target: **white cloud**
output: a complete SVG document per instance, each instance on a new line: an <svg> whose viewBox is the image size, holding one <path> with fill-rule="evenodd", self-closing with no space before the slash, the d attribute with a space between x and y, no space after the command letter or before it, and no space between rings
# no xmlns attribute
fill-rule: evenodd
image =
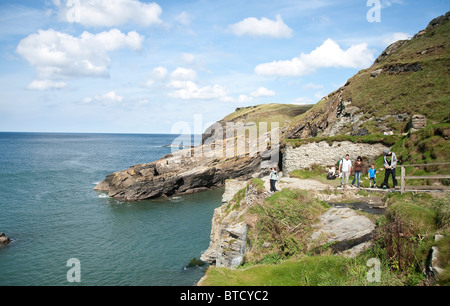
<svg viewBox="0 0 450 306"><path fill-rule="evenodd" d="M180 59L182 63L189 65L191 65L195 63L195 56L193 54L189 53L183 53L180 55Z"/></svg>
<svg viewBox="0 0 450 306"><path fill-rule="evenodd" d="M260 87L259 89L255 91L250 94L253 97L266 97L275 96L276 94L275 92L264 87Z"/></svg>
<svg viewBox="0 0 450 306"><path fill-rule="evenodd" d="M300 97L298 98L297 98L291 102L292 104L301 105L305 105L312 104L314 103L313 99L312 99L308 97Z"/></svg>
<svg viewBox="0 0 450 306"><path fill-rule="evenodd" d="M253 17L247 18L235 24L229 26L229 29L235 34L239 36L249 35L250 36L267 36L277 38L288 38L292 37L293 30L286 25L282 19L280 15L276 15L276 20L272 20L265 18L258 19Z"/></svg>
<svg viewBox="0 0 450 306"><path fill-rule="evenodd" d="M57 89L62 89L66 87L68 85L64 82L58 81L57 82L49 80L34 80L29 84L28 89L33 90L38 90Z"/></svg>
<svg viewBox="0 0 450 306"><path fill-rule="evenodd" d="M197 78L197 74L194 70L185 68L183 68L180 67L171 73L171 78L175 80L186 81L195 81Z"/></svg>
<svg viewBox="0 0 450 306"><path fill-rule="evenodd" d="M315 72L318 68L331 67L356 68L364 68L369 66L373 63L374 59L373 51L369 50L367 44L363 44L353 45L348 49L344 51L337 43L330 39L328 39L319 47L308 54L303 53L298 57L296 57L291 60L276 61L269 63L260 64L255 69L255 73L261 75L295 76L301 76Z"/></svg>
<svg viewBox="0 0 450 306"><path fill-rule="evenodd" d="M382 41L383 45L388 46L400 40L409 40L412 36L409 34L408 33L396 32L397 33L392 33L382 38Z"/></svg>
<svg viewBox="0 0 450 306"><path fill-rule="evenodd" d="M145 3L135 0L78 0L76 1L63 1L63 3L56 1L53 2L59 9L59 15L62 20L73 23L80 23L85 26L90 27L110 27L122 25L128 23L132 23L145 26L149 26L153 24L161 24L162 22L159 17L163 11L157 3Z"/></svg>
<svg viewBox="0 0 450 306"><path fill-rule="evenodd" d="M124 97L122 96L117 95L115 91L112 91L102 95L97 95L93 98L89 97L83 99L83 102L87 104L93 103L97 103L105 106L114 104L119 103L123 101Z"/></svg>
<svg viewBox="0 0 450 306"><path fill-rule="evenodd" d="M203 100L227 98L227 90L225 87L218 85L199 87L199 85L192 81L180 81L174 80L169 83L168 87L175 88L176 90L167 94L172 98L176 98L185 100L198 99Z"/></svg>
<svg viewBox="0 0 450 306"><path fill-rule="evenodd" d="M240 95L238 99L238 102L241 103L249 103L253 102L254 98L250 96L246 95Z"/></svg>
<svg viewBox="0 0 450 306"><path fill-rule="evenodd" d="M308 83L303 86L303 89L308 90L312 89L315 90L321 89L325 87L322 85L312 83Z"/></svg>
<svg viewBox="0 0 450 306"><path fill-rule="evenodd" d="M139 50L142 45L143 37L134 31L125 34L116 29L96 34L92 34L88 32L84 32L78 37L74 37L68 34L49 29L49 30L39 30L37 34L32 34L20 41L16 49L18 54L28 61L31 66L35 68L38 79L42 84L47 80L58 80L70 77L109 77L110 60L108 52L119 49L126 48L134 50ZM39 83L32 83L33 87L39 87Z"/></svg>
<svg viewBox="0 0 450 306"><path fill-rule="evenodd" d="M176 21L185 26L187 26L191 24L192 18L187 12L183 11L183 12L176 16L175 19Z"/></svg>

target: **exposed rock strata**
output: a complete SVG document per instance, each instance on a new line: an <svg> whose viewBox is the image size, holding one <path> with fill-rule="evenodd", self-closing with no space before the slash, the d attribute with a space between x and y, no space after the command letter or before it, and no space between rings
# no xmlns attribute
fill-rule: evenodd
<svg viewBox="0 0 450 306"><path fill-rule="evenodd" d="M127 201L132 201L199 192L223 186L227 179L239 178L245 180L269 173L267 168L278 165L279 152L278 148L266 145L265 141L270 140L270 133L265 133L262 138L262 143L256 140L250 141L243 139L240 146L234 144L241 140L237 138L231 139L231 153L226 151L228 139L220 143L216 142L207 144L190 149L178 151L163 158L151 163L135 165L126 170L120 171L107 176L105 180L96 185L95 190L108 192L108 196Z"/></svg>
<svg viewBox="0 0 450 306"><path fill-rule="evenodd" d="M256 203L263 200L268 195L258 192L255 186L244 181L231 180L227 180L225 189L229 190L239 185L245 185L241 190L246 194L242 199L233 199L225 201L221 207L215 209L212 222L211 241L208 249L201 255L201 260L209 263L214 264L218 267L222 267L235 268L242 264L246 252L249 247L247 240L247 234L249 226L255 221L249 216L244 217L248 209ZM224 199L229 199L229 197L224 197ZM235 205L240 207L232 207Z"/></svg>

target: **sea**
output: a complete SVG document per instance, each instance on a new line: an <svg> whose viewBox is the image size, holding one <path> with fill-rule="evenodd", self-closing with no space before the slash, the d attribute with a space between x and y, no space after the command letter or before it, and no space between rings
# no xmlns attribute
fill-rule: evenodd
<svg viewBox="0 0 450 306"><path fill-rule="evenodd" d="M12 240L10 244L0 247L0 286L194 286L204 274L206 266L189 264L193 258L198 258L209 247L211 226L214 209L220 206L223 188L190 195L135 202L123 202L109 197L103 192L94 191L94 187L108 175L136 164L152 162L172 152L172 147L166 147L181 135L141 134L75 134L53 133L0 133L0 233L4 233Z"/></svg>

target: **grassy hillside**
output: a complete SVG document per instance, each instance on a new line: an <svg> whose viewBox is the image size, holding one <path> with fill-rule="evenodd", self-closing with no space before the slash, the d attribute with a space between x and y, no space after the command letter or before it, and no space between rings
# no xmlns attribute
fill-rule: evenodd
<svg viewBox="0 0 450 306"><path fill-rule="evenodd" d="M396 133L403 133L407 128L410 117L416 114L426 115L429 125L449 121L450 117L450 45L450 24L448 17L435 27L430 25L426 30L422 31L409 41L400 41L390 46L370 68L361 71L347 81L345 86L327 96L307 112L296 117L290 127L291 134L289 138L303 138L319 136L336 123L337 117L345 115L340 114L344 102L363 116L357 120L359 129L367 129L370 134L382 134L384 130L391 129ZM339 128L338 135L350 134L355 124L347 124Z"/></svg>
<svg viewBox="0 0 450 306"><path fill-rule="evenodd" d="M271 103L273 104L267 104L245 107L236 109L236 111L228 115L217 123L222 125L225 134L226 123L230 122L247 124L255 122L258 133L259 131L259 124L263 122L267 123L267 129L269 132L272 128L272 123L277 123L280 128L285 131L294 118L304 113L313 107L313 105L302 105L280 104ZM203 141L211 135L210 127L203 133Z"/></svg>

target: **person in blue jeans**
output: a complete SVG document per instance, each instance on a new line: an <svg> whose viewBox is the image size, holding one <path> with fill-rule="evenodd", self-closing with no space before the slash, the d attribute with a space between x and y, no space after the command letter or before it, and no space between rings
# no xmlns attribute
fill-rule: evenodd
<svg viewBox="0 0 450 306"><path fill-rule="evenodd" d="M369 187L371 188L375 188L376 186L376 171L375 166L376 165L372 164L368 171L369 181ZM372 187L372 183L373 181L373 185Z"/></svg>
<svg viewBox="0 0 450 306"><path fill-rule="evenodd" d="M279 177L276 168L274 167L275 168L271 168L270 179L270 191L273 192L277 192L278 190L276 188L276 183L279 179Z"/></svg>
<svg viewBox="0 0 450 306"><path fill-rule="evenodd" d="M355 173L354 178L352 182L352 186L353 188L355 183L357 180L357 188L361 187L360 186L361 173L363 168L362 156L358 156L356 161L354 164L354 169Z"/></svg>

